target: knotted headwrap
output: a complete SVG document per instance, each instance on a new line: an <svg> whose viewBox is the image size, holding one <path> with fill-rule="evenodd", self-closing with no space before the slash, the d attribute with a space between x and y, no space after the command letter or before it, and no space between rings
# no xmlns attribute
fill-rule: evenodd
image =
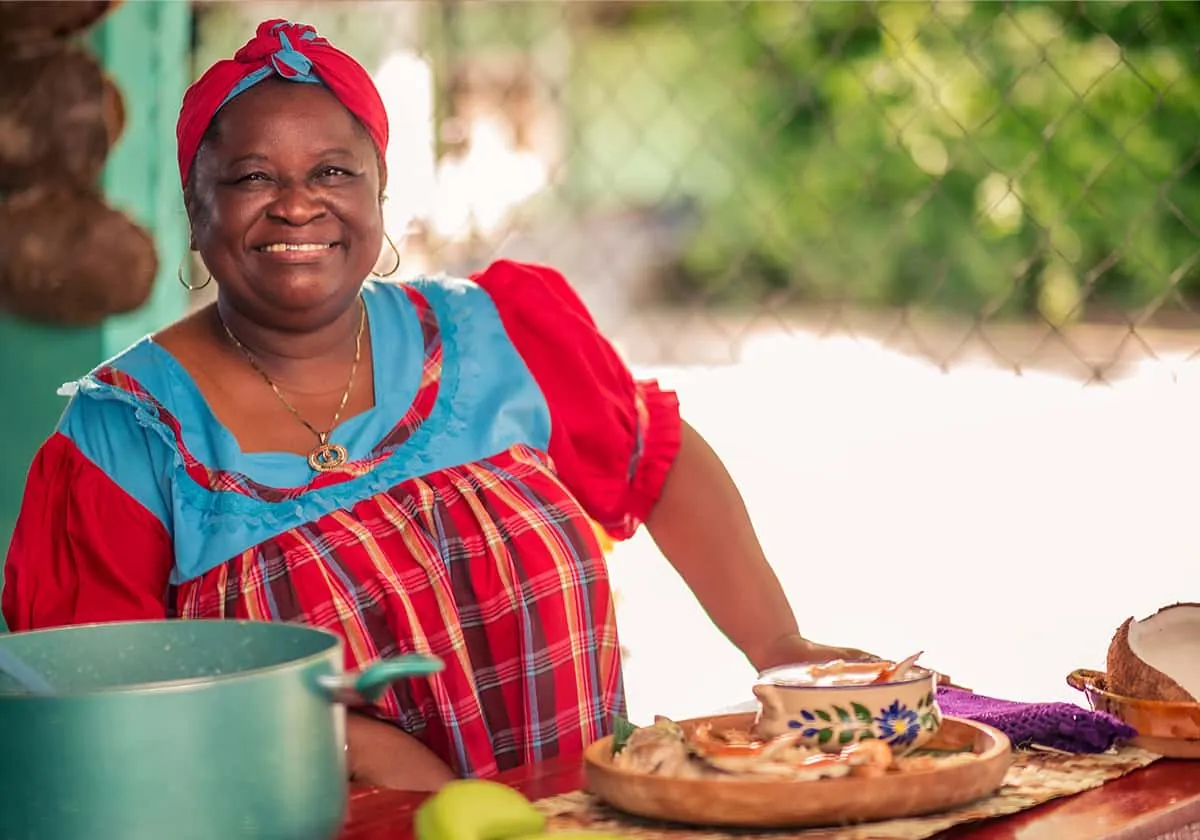
<svg viewBox="0 0 1200 840"><path fill-rule="evenodd" d="M291 81L324 85L364 126L383 159L386 152L389 130L385 107L369 74L355 59L334 47L311 26L274 18L258 25L255 37L238 50L234 57L214 63L185 93L177 124L178 161L181 181L185 186L201 140L216 114L225 103L264 79L275 76Z"/></svg>

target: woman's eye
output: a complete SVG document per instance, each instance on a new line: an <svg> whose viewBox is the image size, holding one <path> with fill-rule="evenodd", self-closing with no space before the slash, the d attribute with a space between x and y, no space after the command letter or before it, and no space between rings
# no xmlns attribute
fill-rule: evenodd
<svg viewBox="0 0 1200 840"><path fill-rule="evenodd" d="M262 181L269 180L267 174L260 172L253 172L240 176L234 180L238 183L242 183L254 181Z"/></svg>
<svg viewBox="0 0 1200 840"><path fill-rule="evenodd" d="M329 166L319 170L318 175L322 178L329 178L348 177L352 174L344 169L339 167Z"/></svg>

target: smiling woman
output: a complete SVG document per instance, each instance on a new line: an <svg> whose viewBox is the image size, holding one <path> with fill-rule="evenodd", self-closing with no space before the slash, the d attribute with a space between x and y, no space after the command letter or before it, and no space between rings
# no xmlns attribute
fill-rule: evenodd
<svg viewBox="0 0 1200 840"><path fill-rule="evenodd" d="M193 243L214 275L224 280L222 314L236 323L238 318L278 321L284 312L292 330L304 330L350 310L363 280L376 262L383 233L379 206L384 184L374 145L356 118L324 87L268 79L228 102L205 133L184 191L193 225Z"/></svg>
<svg viewBox="0 0 1200 840"><path fill-rule="evenodd" d="M500 261L469 279L425 278L397 285L368 279L382 248L387 114L366 71L306 26L273 19L232 59L216 63L187 93L178 122L179 165L193 243L218 289L216 302L136 344L80 379L57 430L38 452L7 561L3 611L14 631L77 623L172 617L299 622L329 629L343 638L348 668L406 652L433 653L447 663L444 672L397 686L350 718L348 745L352 772L364 782L420 789L435 788L456 775L486 775L539 759L575 754L607 732L625 704L611 590L595 522L616 540L630 537L643 522L717 623L759 668L862 654L805 640L767 563L736 490L715 454L681 419L675 395L630 374L564 278L547 267Z"/></svg>

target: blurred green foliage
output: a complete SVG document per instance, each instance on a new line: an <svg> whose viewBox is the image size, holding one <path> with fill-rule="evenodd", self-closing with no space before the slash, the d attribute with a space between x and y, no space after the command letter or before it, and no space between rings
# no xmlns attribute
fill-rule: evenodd
<svg viewBox="0 0 1200 840"><path fill-rule="evenodd" d="M1187 299L1200 294L1200 4L1189 2L908 2L571 0L567 2L437 2L419 6L424 24L415 46L433 57L438 73L491 54L522 57L549 86L567 120L570 157L562 190L546 200L547 212L612 210L673 204L681 195L694 199L701 212L669 289L677 296L717 303L836 301L883 306L914 305L986 316L1039 312L1059 324L1098 310L1151 310L1177 290ZM398 15L408 4L295 2L286 5L372 67L396 44ZM201 66L238 46L266 8L262 3L211 3L202 7L197 58Z"/></svg>
<svg viewBox="0 0 1200 840"><path fill-rule="evenodd" d="M1177 286L1188 297L1200 293L1200 175L1194 169L1200 150L1200 3L894 3L630 3L617 21L580 37L572 105L579 116L577 185L596 202L650 201L667 193L692 195L704 212L680 266L680 292L714 301L829 300L888 306L911 304L990 315L1037 311L1058 324L1079 318L1086 304L1125 309L1155 305Z"/></svg>

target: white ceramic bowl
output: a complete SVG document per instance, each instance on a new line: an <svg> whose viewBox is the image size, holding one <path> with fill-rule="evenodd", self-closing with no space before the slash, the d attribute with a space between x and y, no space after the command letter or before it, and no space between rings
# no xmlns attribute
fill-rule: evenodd
<svg viewBox="0 0 1200 840"><path fill-rule="evenodd" d="M809 666L794 665L771 669L761 674L753 690L761 705L755 728L760 737L771 737L799 731L804 743L831 753L866 739L879 739L888 743L897 755L909 752L924 745L942 725L943 716L936 695L937 674L915 666L896 680L877 684L856 683L833 685L814 684Z"/></svg>

